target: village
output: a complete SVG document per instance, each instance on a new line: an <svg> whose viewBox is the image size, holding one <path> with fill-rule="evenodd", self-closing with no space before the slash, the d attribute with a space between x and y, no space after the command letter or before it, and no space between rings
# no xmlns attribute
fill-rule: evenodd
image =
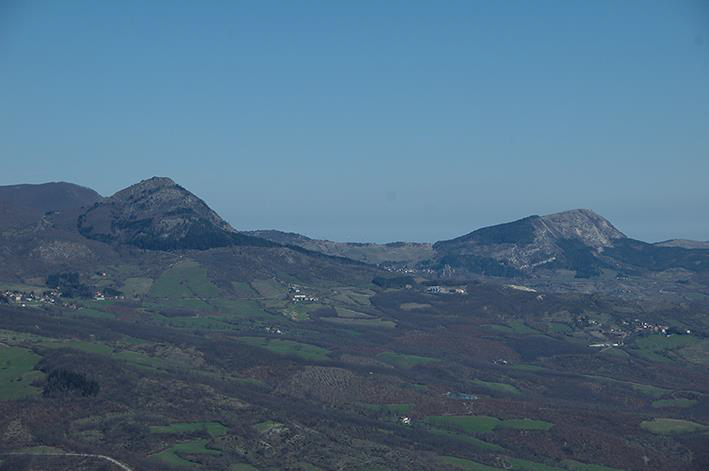
<svg viewBox="0 0 709 471"><path fill-rule="evenodd" d="M620 322L621 327L612 326L610 327L606 326L597 320L582 316L575 321L584 327L588 328L588 333L593 337L599 339L599 342L589 344L588 346L592 348L600 348L621 347L625 345L625 340L634 335L649 335L654 334L669 337L675 335L691 335L692 331L689 329L678 329L662 324L649 322L636 318L630 321L622 320Z"/></svg>
<svg viewBox="0 0 709 471"><path fill-rule="evenodd" d="M67 301L71 298L64 298L58 289L49 289L44 291L40 294L36 291L31 291L9 290L0 291L0 304L13 304L21 307L25 307L43 305L55 305L64 307L75 308L77 304ZM114 300L125 299L122 294L114 290L108 293L98 290L92 293L94 294L89 298L97 301Z"/></svg>
<svg viewBox="0 0 709 471"><path fill-rule="evenodd" d="M427 292L433 294L456 294L463 295L467 294L466 288L462 287L450 287L435 285L436 286L431 286L426 289Z"/></svg>
<svg viewBox="0 0 709 471"><path fill-rule="evenodd" d="M302 290L300 286L293 284L289 285L288 294L291 301L296 302L317 302L319 298L309 294L307 294Z"/></svg>
<svg viewBox="0 0 709 471"><path fill-rule="evenodd" d="M62 294L57 290L50 290L44 291L41 295L31 291L28 292L16 290L5 290L0 293L0 304L14 304L23 307L27 307L28 305L51 304L60 304L58 299Z"/></svg>

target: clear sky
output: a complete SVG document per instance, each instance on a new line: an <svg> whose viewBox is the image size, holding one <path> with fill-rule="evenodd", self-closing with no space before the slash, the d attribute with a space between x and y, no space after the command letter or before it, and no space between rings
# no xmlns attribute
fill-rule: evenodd
<svg viewBox="0 0 709 471"><path fill-rule="evenodd" d="M339 240L380 241L405 240L431 241L455 237L485 225L578 207L592 208L630 236L650 241L679 237L709 240L709 1L483 1L279 1L25 1L1 0L0 5L0 184L68 181L92 187L105 196L152 175L169 176L198 195L238 229L274 228Z"/></svg>

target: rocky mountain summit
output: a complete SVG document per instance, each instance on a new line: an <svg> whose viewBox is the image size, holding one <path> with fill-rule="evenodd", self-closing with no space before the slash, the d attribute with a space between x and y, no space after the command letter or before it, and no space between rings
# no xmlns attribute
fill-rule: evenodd
<svg viewBox="0 0 709 471"><path fill-rule="evenodd" d="M539 218L540 222L545 226L548 231L548 237L552 239L575 239L580 241L584 244L599 250L612 245L614 240L627 237L612 225L609 221L588 209L576 209L547 215Z"/></svg>
<svg viewBox="0 0 709 471"><path fill-rule="evenodd" d="M512 276L530 272L542 268L567 268L585 273L596 269L595 256L601 254L606 247L612 246L615 240L625 238L624 234L618 230L607 220L587 209L578 209L542 216L530 216L513 222L482 228L460 237L434 244L437 265L445 265L465 271L497 276Z"/></svg>
<svg viewBox="0 0 709 471"><path fill-rule="evenodd" d="M131 186L96 204L79 216L78 223L79 232L85 237L109 243L126 244L149 250L204 249L249 243L256 245L265 245L266 241L240 234L212 210L199 198L170 179L163 177L153 177Z"/></svg>
<svg viewBox="0 0 709 471"><path fill-rule="evenodd" d="M604 218L587 209L577 209L543 216L532 216L508 223L482 228L461 237L434 244L435 257L427 266L450 276L466 277L470 275L486 275L508 277L551 274L566 270L574 273L576 278L587 278L599 276L605 268L621 276L669 270L683 270L689 272L705 272L709 270L709 250L696 249L690 250L676 246L659 246L628 238Z"/></svg>

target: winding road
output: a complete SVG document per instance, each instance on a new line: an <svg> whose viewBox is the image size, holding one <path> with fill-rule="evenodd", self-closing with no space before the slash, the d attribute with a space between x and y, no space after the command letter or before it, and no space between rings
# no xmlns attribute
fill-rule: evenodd
<svg viewBox="0 0 709 471"><path fill-rule="evenodd" d="M109 462L115 465L124 471L134 471L133 469L111 457L104 455L93 454L77 453L39 452L11 452L7 453L0 453L0 456L57 456L80 457L101 459Z"/></svg>

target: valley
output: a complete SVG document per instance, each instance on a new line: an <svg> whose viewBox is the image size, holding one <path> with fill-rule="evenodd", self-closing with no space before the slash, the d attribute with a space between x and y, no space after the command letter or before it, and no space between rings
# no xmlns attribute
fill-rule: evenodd
<svg viewBox="0 0 709 471"><path fill-rule="evenodd" d="M678 267L656 271L638 262L593 258L608 266L587 279L568 274L571 264L552 272L513 273L509 277L440 268L436 256L393 269L383 259L370 263L238 232L171 180L149 180L89 206L47 211L25 225L3 223L0 313L0 470L121 469L118 464L90 457L102 455L134 470L276 470L385 469L569 471L703 470L709 465L709 309L702 249L683 249ZM701 260L688 270L682 260ZM508 233L502 243L517 245ZM60 240L65 250L51 252Z"/></svg>

